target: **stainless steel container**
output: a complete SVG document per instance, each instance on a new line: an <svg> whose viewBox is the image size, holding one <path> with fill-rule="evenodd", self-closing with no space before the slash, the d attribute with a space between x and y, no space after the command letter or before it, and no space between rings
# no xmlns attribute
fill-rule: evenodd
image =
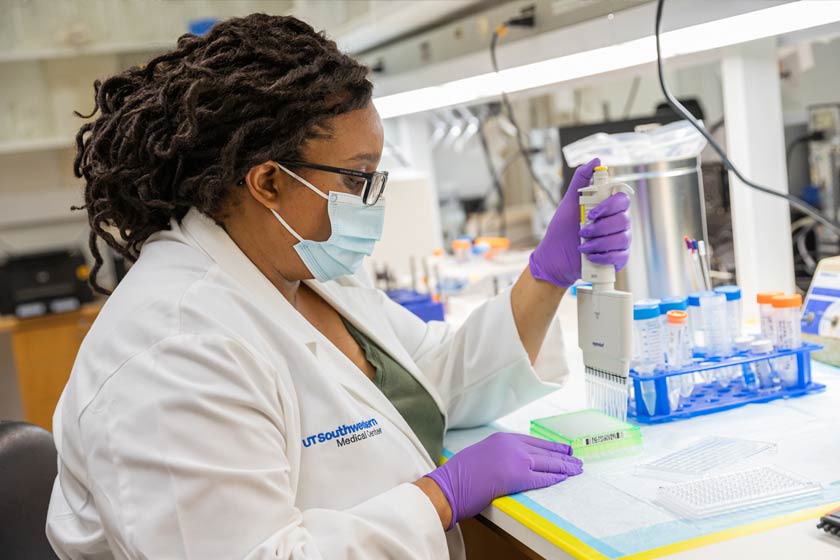
<svg viewBox="0 0 840 560"><path fill-rule="evenodd" d="M635 191L631 206L633 241L628 265L617 277L617 289L633 292L634 299L667 297L687 294L691 289L691 273L683 237L707 241L707 231L702 178L699 157L625 166L610 166L612 181L629 184Z"/></svg>

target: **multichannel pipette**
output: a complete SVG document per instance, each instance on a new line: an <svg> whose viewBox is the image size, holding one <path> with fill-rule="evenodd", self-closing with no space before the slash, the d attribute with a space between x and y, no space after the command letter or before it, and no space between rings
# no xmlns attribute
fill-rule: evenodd
<svg viewBox="0 0 840 560"><path fill-rule="evenodd" d="M582 350L585 369L587 400L589 406L622 420L626 419L628 391L627 384L633 348L632 330L633 322L633 309L632 294L615 290L615 266L594 264L584 255L582 259L582 280L592 286L579 286L577 290L579 344ZM586 224L589 211L613 194L620 191L633 194L632 188L623 184L611 183L607 167L595 167L592 185L579 190L581 210L581 225Z"/></svg>

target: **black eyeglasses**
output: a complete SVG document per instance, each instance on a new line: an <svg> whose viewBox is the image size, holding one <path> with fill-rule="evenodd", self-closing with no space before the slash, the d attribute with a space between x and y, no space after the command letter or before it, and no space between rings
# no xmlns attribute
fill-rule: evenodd
<svg viewBox="0 0 840 560"><path fill-rule="evenodd" d="M280 165L287 167L301 167L365 179L365 181L361 197L364 204L371 206L376 204L379 200L384 192L388 177L388 171L364 172L352 169L342 168L303 162L275 161ZM241 185L245 183L244 179L237 183Z"/></svg>

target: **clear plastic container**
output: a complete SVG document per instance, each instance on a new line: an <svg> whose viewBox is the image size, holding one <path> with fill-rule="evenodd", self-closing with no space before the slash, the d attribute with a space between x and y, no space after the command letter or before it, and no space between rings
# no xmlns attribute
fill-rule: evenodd
<svg viewBox="0 0 840 560"><path fill-rule="evenodd" d="M607 454L613 455L617 452L625 452L642 444L642 434L639 427L612 417L599 411L591 409L532 420L530 424L530 434L548 440L567 444L573 448L574 455L581 458Z"/></svg>
<svg viewBox="0 0 840 560"><path fill-rule="evenodd" d="M683 311L687 313L688 309L688 299L685 297L678 296L676 297L670 297L661 299L659 303L660 309L660 318L664 329L666 329L667 321L667 313L670 311Z"/></svg>
<svg viewBox="0 0 840 560"><path fill-rule="evenodd" d="M595 157L599 157L604 165L616 166L695 157L701 153L706 144L706 140L688 121L677 121L666 125L638 132L619 133L615 134L597 133L564 146L562 150L568 164L573 167L581 165Z"/></svg>
<svg viewBox="0 0 840 560"><path fill-rule="evenodd" d="M704 348L703 323L702 315L700 307L700 297L705 294L710 294L714 292L707 292L702 291L689 294L687 300L688 304L689 324L692 340L692 346L699 352L703 352Z"/></svg>
<svg viewBox="0 0 840 560"><path fill-rule="evenodd" d="M661 369L664 361L663 339L658 303L637 303L634 307L634 328L635 368L639 375L645 377L652 376L657 369ZM642 398L645 406L649 413L654 414L656 398L655 382L651 381L641 381Z"/></svg>
<svg viewBox="0 0 840 560"><path fill-rule="evenodd" d="M452 250L457 262L462 263L469 261L472 255L472 242L468 239L459 238L452 241L451 246Z"/></svg>
<svg viewBox="0 0 840 560"><path fill-rule="evenodd" d="M690 446L667 455L648 463L636 467L636 474L642 476L648 476L665 480L681 481L699 478L713 472L731 468L737 464L764 452L776 452L777 446L773 443L726 437L711 436L705 438Z"/></svg>
<svg viewBox="0 0 840 560"><path fill-rule="evenodd" d="M666 315L666 335L667 339L666 350L666 361L669 368L680 369L692 363L692 352L687 321L688 316L686 311L678 310L669 310ZM693 374L686 374L679 376L667 377L669 400L672 412L678 409L680 397L687 398L691 396L694 388Z"/></svg>
<svg viewBox="0 0 840 560"><path fill-rule="evenodd" d="M703 322L706 355L710 357L728 357L732 352L732 340L727 321L726 295L711 292L700 296L700 306ZM717 376L717 383L724 388L728 387L731 375L730 368L723 368L711 371Z"/></svg>
<svg viewBox="0 0 840 560"><path fill-rule="evenodd" d="M656 501L680 516L693 519L730 513L796 499L818 495L822 490L821 486L817 483L803 479L774 467L763 467L740 472L658 488Z"/></svg>
<svg viewBox="0 0 840 560"><path fill-rule="evenodd" d="M780 388L780 382L771 364L771 360L762 360L750 363L751 372L755 375L761 391L778 391ZM751 353L758 356L772 353L774 351L772 341L765 339L754 340L750 345L750 349Z"/></svg>
<svg viewBox="0 0 840 560"><path fill-rule="evenodd" d="M759 307L761 334L762 338L772 341L774 340L773 327L773 313L772 298L776 296L784 295L784 293L779 291L770 291L766 292L759 292L757 295L757 302Z"/></svg>
<svg viewBox="0 0 840 560"><path fill-rule="evenodd" d="M732 285L718 287L714 289L715 293L722 294L726 297L726 318L730 341L734 345L735 340L741 335L742 309L741 290L738 286ZM736 367L718 370L718 380L722 387L726 387L740 379L742 376L741 368Z"/></svg>
<svg viewBox="0 0 840 560"><path fill-rule="evenodd" d="M732 285L716 287L713 292L725 295L726 301L726 306L727 324L729 331L732 341L741 335L742 311L742 305L741 290L738 286Z"/></svg>
<svg viewBox="0 0 840 560"><path fill-rule="evenodd" d="M802 345L801 326L801 311L802 299L799 294L776 296L771 299L774 315L774 342L777 350L789 350L798 348ZM774 360L776 369L783 387L794 387L798 381L798 370L796 356L786 356Z"/></svg>

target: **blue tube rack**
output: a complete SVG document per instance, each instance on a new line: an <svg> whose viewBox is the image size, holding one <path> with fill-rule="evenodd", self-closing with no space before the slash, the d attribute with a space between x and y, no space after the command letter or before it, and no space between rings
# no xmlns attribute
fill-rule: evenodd
<svg viewBox="0 0 840 560"><path fill-rule="evenodd" d="M628 405L628 416L639 423L654 424L684 419L734 408L751 403L761 403L786 398L798 397L825 390L825 386L811 381L811 352L822 349L819 345L805 343L799 349L779 351L760 355L744 353L725 358L707 358L701 355L696 355L693 363L685 368L657 370L654 374L642 377L634 369L630 369L631 393ZM728 388L722 388L713 381L708 384L696 384L690 398L680 398L680 408L671 412L668 396L667 377L691 374L696 382L698 373L736 366L742 369L746 365L766 360L772 361L786 356L796 356L798 379L795 386L752 390L746 389L740 379L733 379ZM656 396L655 409L651 415L647 410L642 396L641 385L642 381L655 383Z"/></svg>

